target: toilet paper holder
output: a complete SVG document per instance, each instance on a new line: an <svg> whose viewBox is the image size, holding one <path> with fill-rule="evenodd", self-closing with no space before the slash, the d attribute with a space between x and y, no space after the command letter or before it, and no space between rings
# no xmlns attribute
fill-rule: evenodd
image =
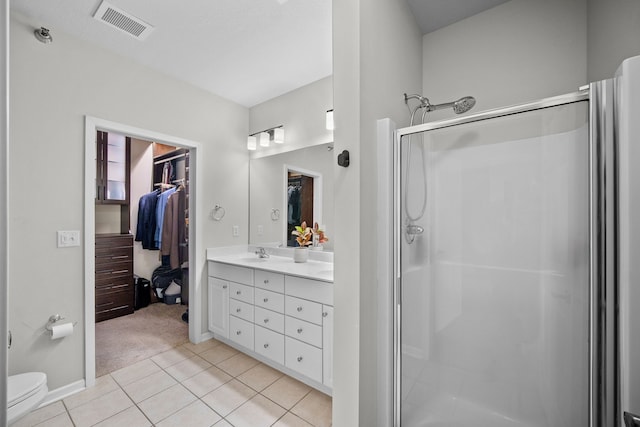
<svg viewBox="0 0 640 427"><path fill-rule="evenodd" d="M53 325L57 323L57 322L66 319L59 314L55 314L50 316L45 328L50 334L53 334ZM77 321L72 323L74 327L77 325Z"/></svg>

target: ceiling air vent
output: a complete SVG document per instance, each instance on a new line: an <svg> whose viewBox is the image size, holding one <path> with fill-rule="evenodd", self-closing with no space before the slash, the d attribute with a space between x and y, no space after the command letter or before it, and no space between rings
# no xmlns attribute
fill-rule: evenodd
<svg viewBox="0 0 640 427"><path fill-rule="evenodd" d="M94 18L110 26L118 29L139 40L144 40L154 28L154 27L138 18L110 4L106 1L103 1L94 15Z"/></svg>

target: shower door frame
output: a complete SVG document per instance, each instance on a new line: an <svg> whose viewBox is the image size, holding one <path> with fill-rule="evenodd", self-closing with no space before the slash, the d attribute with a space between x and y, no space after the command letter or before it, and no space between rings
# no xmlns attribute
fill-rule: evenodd
<svg viewBox="0 0 640 427"><path fill-rule="evenodd" d="M576 92L526 103L481 112L458 118L422 124L396 130L393 139L393 311L393 427L401 427L402 374L401 331L402 312L401 301L401 251L403 231L401 201L401 141L404 136L493 119L536 110L580 102L589 103L589 273L589 427L620 427L618 340L618 253L617 230L618 210L617 145L615 129L616 113L615 84L616 78L593 83Z"/></svg>

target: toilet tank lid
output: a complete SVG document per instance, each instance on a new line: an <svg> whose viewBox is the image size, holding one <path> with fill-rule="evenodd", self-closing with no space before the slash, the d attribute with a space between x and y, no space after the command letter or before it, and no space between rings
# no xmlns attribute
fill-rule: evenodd
<svg viewBox="0 0 640 427"><path fill-rule="evenodd" d="M18 374L9 376L7 384L8 404L8 408L28 398L42 388L46 384L47 380L46 374L39 372L30 372L28 373Z"/></svg>

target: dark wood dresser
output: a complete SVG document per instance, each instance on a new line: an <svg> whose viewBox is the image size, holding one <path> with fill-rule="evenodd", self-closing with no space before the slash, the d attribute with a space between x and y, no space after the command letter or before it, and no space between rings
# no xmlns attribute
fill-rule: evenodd
<svg viewBox="0 0 640 427"><path fill-rule="evenodd" d="M95 240L95 321L97 322L133 313L134 309L133 251L133 236L129 234L96 234Z"/></svg>

